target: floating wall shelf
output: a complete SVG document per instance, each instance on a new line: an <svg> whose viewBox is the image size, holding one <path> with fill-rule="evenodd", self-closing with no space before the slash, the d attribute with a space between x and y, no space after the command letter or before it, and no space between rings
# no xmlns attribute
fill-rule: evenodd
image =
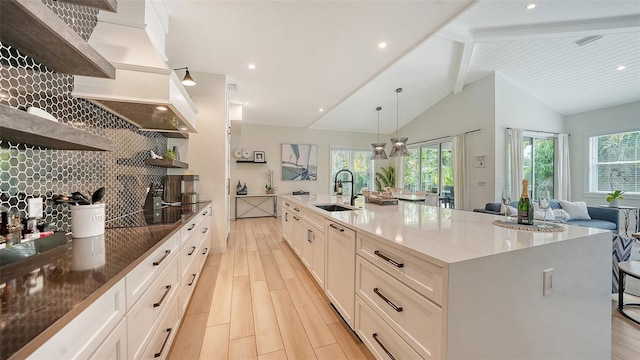
<svg viewBox="0 0 640 360"><path fill-rule="evenodd" d="M236 160L236 163L250 163L261 164L265 164L268 162L264 161L262 162L258 162L251 160Z"/></svg>
<svg viewBox="0 0 640 360"><path fill-rule="evenodd" d="M185 169L189 167L188 163L181 162L176 160L162 159L145 159L144 161L147 165L160 167L171 168L185 168Z"/></svg>
<svg viewBox="0 0 640 360"><path fill-rule="evenodd" d="M0 139L7 142L39 146L45 148L65 150L114 151L114 145L113 141L107 138L74 128L70 126L27 113L27 112L4 105L0 105ZM0 0L1 3L6 0Z"/></svg>
<svg viewBox="0 0 640 360"><path fill-rule="evenodd" d="M11 46L57 73L115 79L115 67L103 57L40 0L0 0L0 39L3 43ZM88 5L103 2L112 2L105 0L100 1L88 0L72 1L77 4L84 3Z"/></svg>

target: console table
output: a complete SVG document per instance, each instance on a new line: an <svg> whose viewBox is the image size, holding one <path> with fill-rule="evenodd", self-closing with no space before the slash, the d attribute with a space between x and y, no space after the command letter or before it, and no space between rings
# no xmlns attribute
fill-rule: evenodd
<svg viewBox="0 0 640 360"><path fill-rule="evenodd" d="M238 219L245 218L268 217L277 217L277 194L262 194L260 195L236 195L235 202L235 218Z"/></svg>

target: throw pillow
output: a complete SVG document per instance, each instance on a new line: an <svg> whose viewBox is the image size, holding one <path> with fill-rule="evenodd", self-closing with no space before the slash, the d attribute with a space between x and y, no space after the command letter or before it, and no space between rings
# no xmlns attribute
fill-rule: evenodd
<svg viewBox="0 0 640 360"><path fill-rule="evenodd" d="M587 207L585 202L572 202L561 200L560 201L563 210L567 212L572 220L576 220L580 219L589 220L591 219L588 212Z"/></svg>
<svg viewBox="0 0 640 360"><path fill-rule="evenodd" d="M561 209L553 209L553 213L556 220L559 220L563 222L567 222L570 218L570 216L565 210Z"/></svg>

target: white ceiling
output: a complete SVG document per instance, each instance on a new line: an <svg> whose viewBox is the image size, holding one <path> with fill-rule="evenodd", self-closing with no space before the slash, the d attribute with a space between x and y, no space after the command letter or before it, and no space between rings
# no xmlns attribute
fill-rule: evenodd
<svg viewBox="0 0 640 360"><path fill-rule="evenodd" d="M471 1L303 1L271 2L165 0L171 19L166 53L174 66L188 66L192 71L226 74L230 82L238 84L239 91L229 93L230 102L244 103L243 122L365 132L376 132L376 106L381 106L381 133L390 134L396 129L396 87L405 89L400 95L399 124L403 125L450 93L460 91L464 85L496 71L509 78L564 115L640 100L640 1L535 0L537 8L527 11L523 0L477 2L452 21ZM581 47L573 43L582 37L602 33L603 39ZM376 48L381 40L389 44L385 50ZM256 70L248 70L248 63L256 63ZM617 71L616 66L626 64L625 71Z"/></svg>

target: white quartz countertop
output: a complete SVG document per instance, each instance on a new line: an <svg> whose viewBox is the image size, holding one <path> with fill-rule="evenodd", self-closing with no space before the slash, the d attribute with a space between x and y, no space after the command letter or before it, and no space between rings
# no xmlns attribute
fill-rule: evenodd
<svg viewBox="0 0 640 360"><path fill-rule="evenodd" d="M332 212L325 211L314 206L320 204L344 203L348 206L348 197L339 197L331 195L308 195L302 196L284 195L280 198L297 203L329 219L360 232L364 232L378 239L386 240L390 245L402 248L415 255L444 265L516 250L584 237L590 235L608 232L604 230L568 225L563 225L566 230L562 232L535 232L510 229L494 225L493 221L504 217L475 212L428 206L419 203L399 201L397 205L381 205L366 203L362 209L350 211Z"/></svg>

